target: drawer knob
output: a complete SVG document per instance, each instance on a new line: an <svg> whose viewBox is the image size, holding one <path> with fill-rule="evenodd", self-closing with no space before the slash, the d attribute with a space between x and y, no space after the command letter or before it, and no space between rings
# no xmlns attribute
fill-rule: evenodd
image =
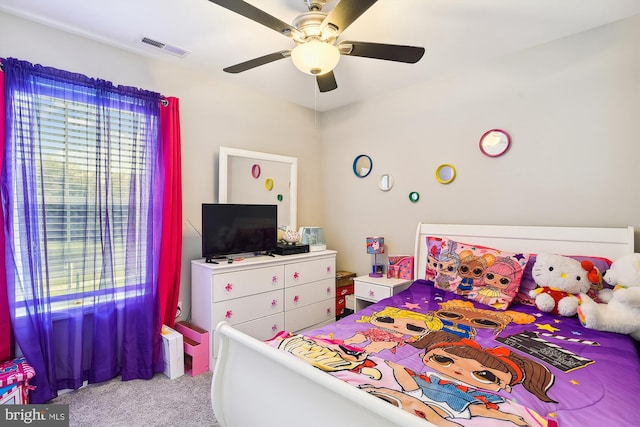
<svg viewBox="0 0 640 427"><path fill-rule="evenodd" d="M327 274L331 274L332 272L332 266L329 265L329 267L328 265L326 269L327 273Z"/></svg>
<svg viewBox="0 0 640 427"><path fill-rule="evenodd" d="M294 296L293 300L295 303L299 302L299 296L297 295L295 296Z"/></svg>
<svg viewBox="0 0 640 427"><path fill-rule="evenodd" d="M299 272L298 272L294 272L293 277L293 278L297 280L298 278L299 280L300 274Z"/></svg>
<svg viewBox="0 0 640 427"><path fill-rule="evenodd" d="M275 275L273 276L272 277L272 285L276 285L278 282L278 277L279 276Z"/></svg>
<svg viewBox="0 0 640 427"><path fill-rule="evenodd" d="M271 328L273 332L277 332L278 330L279 329L277 324L273 324L272 328Z"/></svg>
<svg viewBox="0 0 640 427"><path fill-rule="evenodd" d="M230 319L231 319L232 315L233 315L232 310L228 310L225 315L225 318Z"/></svg>
<svg viewBox="0 0 640 427"><path fill-rule="evenodd" d="M374 291L370 290L369 291L369 297L373 298L374 296L375 298L375 294Z"/></svg>
<svg viewBox="0 0 640 427"><path fill-rule="evenodd" d="M331 315L332 311L332 310L331 308L327 308L327 315Z"/></svg>
<svg viewBox="0 0 640 427"><path fill-rule="evenodd" d="M327 287L327 288L326 290L328 295L330 295L332 290L332 289L331 287Z"/></svg>
<svg viewBox="0 0 640 427"><path fill-rule="evenodd" d="M276 299L273 299L271 303L272 307L276 307L278 303Z"/></svg>
<svg viewBox="0 0 640 427"><path fill-rule="evenodd" d="M227 292L231 292L233 288L233 285L230 283L228 283L225 287L225 289Z"/></svg>

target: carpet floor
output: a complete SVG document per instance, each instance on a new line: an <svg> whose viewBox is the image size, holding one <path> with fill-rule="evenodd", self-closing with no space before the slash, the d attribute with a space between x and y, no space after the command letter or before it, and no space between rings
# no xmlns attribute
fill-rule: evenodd
<svg viewBox="0 0 640 427"><path fill-rule="evenodd" d="M69 426L114 427L179 426L212 426L219 427L212 410L210 392L212 373L208 372L194 377L184 375L172 380L161 373L156 375L150 380L138 380L122 381L119 377L103 383L92 384L71 392L60 395L51 401L52 404L69 404Z"/></svg>

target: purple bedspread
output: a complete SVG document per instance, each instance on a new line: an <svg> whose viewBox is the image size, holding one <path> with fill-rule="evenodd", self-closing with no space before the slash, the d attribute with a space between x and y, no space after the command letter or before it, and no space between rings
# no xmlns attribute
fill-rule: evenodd
<svg viewBox="0 0 640 427"><path fill-rule="evenodd" d="M540 312L534 306L514 305L504 312L432 287L429 282L418 280L406 290L330 325L298 335L280 333L268 343L307 361L317 367L384 400L439 425L490 426L528 425L533 426L632 426L640 422L640 405L633 400L640 395L640 363L634 341L625 335L588 330L575 318L562 317Z"/></svg>

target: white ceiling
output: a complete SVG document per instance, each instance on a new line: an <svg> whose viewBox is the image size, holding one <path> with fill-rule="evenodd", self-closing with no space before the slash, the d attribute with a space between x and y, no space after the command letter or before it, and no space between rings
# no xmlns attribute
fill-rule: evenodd
<svg viewBox="0 0 640 427"><path fill-rule="evenodd" d="M238 74L224 73L222 68L257 57L293 47L293 41L264 26L227 10L207 0L114 0L106 1L70 0L45 1L41 0L0 0L0 10L128 50L202 70L223 81L241 85L275 95L318 111L324 111L418 83L442 74L558 39L640 13L640 0L380 0L342 33L339 40L348 40L424 46L427 52L418 64L408 64L357 57L343 57L334 71L339 89L325 93L318 93L314 77L299 72L288 58ZM287 23L307 10L303 0L249 0L251 4ZM191 51L181 58L141 43L142 36ZM324 12L330 11L339 0L327 0Z"/></svg>

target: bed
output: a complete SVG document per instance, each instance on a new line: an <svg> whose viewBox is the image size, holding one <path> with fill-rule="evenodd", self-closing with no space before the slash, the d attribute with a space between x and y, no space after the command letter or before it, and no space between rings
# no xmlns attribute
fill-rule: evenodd
<svg viewBox="0 0 640 427"><path fill-rule="evenodd" d="M593 257L595 262L612 260L635 251L633 227L609 228L465 225L419 223L416 231L414 283L406 290L327 326L295 335L284 330L267 342L257 341L223 322L217 326L218 352L211 389L213 410L221 426L427 426L431 425L498 426L528 425L539 426L635 425L639 412L634 398L640 395L640 364L635 341L626 335L591 330L582 326L577 316L567 317L539 311L523 294L504 307L442 288L439 276L430 278L429 260L439 242L447 242L440 251L453 243L497 249L500 255L510 254L522 262L522 281L527 274L526 263L519 257L545 253ZM401 339L375 329L383 323L395 322L414 334Z"/></svg>

